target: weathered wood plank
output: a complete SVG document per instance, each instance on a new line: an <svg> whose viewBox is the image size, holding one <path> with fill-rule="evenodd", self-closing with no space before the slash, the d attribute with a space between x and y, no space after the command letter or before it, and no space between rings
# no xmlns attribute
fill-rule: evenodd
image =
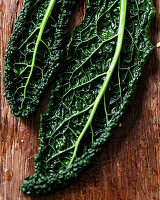
<svg viewBox="0 0 160 200"><path fill-rule="evenodd" d="M115 132L113 136L99 156L95 161L95 163L86 170L77 181L65 189L48 196L44 199L49 200L53 199L64 200L143 200L160 200L160 145L159 147L160 120L160 48L155 48L147 64L141 80L139 86L136 96L131 106L128 110L121 124L121 127ZM33 174L34 156L37 151L39 143L38 140L39 116L41 112L45 112L46 106L48 102L49 92L46 99L44 99L37 113L29 120L23 120L12 115L6 99L4 95L4 86L3 81L4 67L4 63L3 59L5 50L16 18L24 0L0 0L0 45L1 81L0 120L1 118L0 151L0 200L23 200L36 199L43 200L45 197L34 198L24 196L20 190L20 186L26 176ZM160 0L155 0L154 3L157 10L157 14L152 25L151 30L152 41L155 45L160 39Z"/></svg>

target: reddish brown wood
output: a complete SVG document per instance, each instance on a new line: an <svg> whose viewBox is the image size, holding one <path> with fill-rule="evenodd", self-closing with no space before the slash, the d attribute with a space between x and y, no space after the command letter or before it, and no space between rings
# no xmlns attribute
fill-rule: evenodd
<svg viewBox="0 0 160 200"><path fill-rule="evenodd" d="M135 97L122 122L120 127L115 133L102 152L96 159L93 165L88 168L80 177L80 178L67 188L50 195L46 196L45 200L51 200L55 199L60 200L160 200L160 148L159 144L160 122L160 48L155 48L146 66ZM34 162L33 158L37 151L39 143L38 141L39 115L41 112L45 112L46 106L48 102L49 92L47 98L43 100L38 110L31 119L23 120L12 115L6 99L4 95L4 86L3 81L4 67L4 63L3 59L8 40L12 31L13 25L22 5L23 0L0 0L0 50L1 78L0 117L1 121L0 138L0 200L43 200L45 197L34 198L24 196L20 190L20 186L26 176L33 174L34 168ZM157 10L157 14L153 21L151 29L151 34L153 45L160 41L160 0L155 0L154 4Z"/></svg>

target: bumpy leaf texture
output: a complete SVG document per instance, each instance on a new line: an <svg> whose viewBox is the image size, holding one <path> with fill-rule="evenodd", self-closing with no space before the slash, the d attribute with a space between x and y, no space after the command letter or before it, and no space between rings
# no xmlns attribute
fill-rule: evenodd
<svg viewBox="0 0 160 200"><path fill-rule="evenodd" d="M27 117L36 110L43 93L49 84L56 76L56 75L60 70L60 66L64 59L65 49L64 44L68 35L67 26L74 8L75 0L57 0L55 5L45 27L42 37L38 46L38 49L35 58L35 63L33 67L32 65L34 52L38 36L43 19L49 4L51 0L40 1L42 0L25 0L22 10L15 24L13 32L11 36L5 56L5 93L13 113L18 116Z"/></svg>
<svg viewBox="0 0 160 200"><path fill-rule="evenodd" d="M114 54L116 45L119 22L120 4L120 0L88 0L85 18L79 27L75 28L74 33L68 46L68 66L63 74L59 74L56 88L52 93L51 101L46 114L41 116L41 125L39 134L40 146L39 151L35 158L35 170L34 175L26 178L21 188L24 193L28 195L37 195L49 193L54 191L58 188L65 186L81 172L92 160L96 153L100 151L117 125L126 107L130 101L136 88L137 82L140 76L147 57L153 48L149 40L149 27L154 11L150 0L128 0L127 7L127 14L124 40L120 58L107 90L99 105L94 117L92 123L84 135L81 141L78 141L79 136L85 125L92 109L95 100L101 88ZM77 140L79 144L75 158L70 165Z"/></svg>

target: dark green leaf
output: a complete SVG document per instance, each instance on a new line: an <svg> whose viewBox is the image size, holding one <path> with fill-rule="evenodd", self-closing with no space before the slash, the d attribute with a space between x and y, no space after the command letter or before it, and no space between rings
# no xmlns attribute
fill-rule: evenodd
<svg viewBox="0 0 160 200"><path fill-rule="evenodd" d="M75 1L67 0L66 1L60 0L47 0L43 1L37 0L25 0L21 13L15 24L13 32L10 40L8 46L5 57L5 90L6 96L9 102L11 109L14 114L18 116L27 117L34 111L35 111L43 94L49 83L53 80L60 69L60 64L63 61L65 52L64 47L64 42L67 37L67 29L68 21L70 20L72 11L73 11ZM48 20L46 24L42 24L45 15L49 5L56 3ZM38 39L38 35L39 35L42 28L44 28L44 30L41 38ZM36 50L36 44L38 48ZM34 52L36 52L35 57Z"/></svg>
<svg viewBox="0 0 160 200"><path fill-rule="evenodd" d="M124 111L135 91L138 79L139 79L147 57L153 48L149 40L149 27L154 11L150 0L128 0L127 7L127 12L126 25L122 50L117 66L112 77L108 88L99 105L92 122L80 141L78 140L86 124L92 110L95 100L101 89L105 78L111 63L115 52L119 22L120 8L120 0L88 0L85 18L79 27L74 30L73 36L68 46L68 66L63 74L59 75L56 88L52 93L51 102L48 108L46 115L42 115L40 131L39 135L40 145L39 151L35 158L35 170L34 174L26 179L21 188L24 193L30 195L37 195L44 194L55 191L55 189L66 186L68 182L77 176L92 160L96 153L100 151L119 122ZM78 141L78 148L76 151L76 157L72 160L75 148Z"/></svg>

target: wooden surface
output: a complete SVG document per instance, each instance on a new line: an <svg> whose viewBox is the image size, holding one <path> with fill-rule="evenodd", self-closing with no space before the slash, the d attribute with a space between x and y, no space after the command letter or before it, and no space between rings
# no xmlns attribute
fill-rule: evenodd
<svg viewBox="0 0 160 200"><path fill-rule="evenodd" d="M39 143L38 141L39 115L42 111L44 113L48 102L49 90L46 99L43 99L38 111L33 115L31 119L23 120L12 115L6 99L4 95L4 86L3 81L4 67L4 63L3 59L5 50L16 18L24 0L0 0L0 52L1 74L0 121L1 119L0 140L0 200L44 200L104 200L160 200L160 48L155 49L146 65L145 70L139 84L139 87L134 100L131 106L128 110L119 128L113 136L92 166L89 167L79 178L79 179L67 188L45 197L32 198L23 195L20 190L20 186L24 178L32 174L34 170L34 156L37 151ZM160 0L155 0L154 5L156 6L157 14L153 21L151 29L151 36L153 44L156 45L160 40Z"/></svg>

